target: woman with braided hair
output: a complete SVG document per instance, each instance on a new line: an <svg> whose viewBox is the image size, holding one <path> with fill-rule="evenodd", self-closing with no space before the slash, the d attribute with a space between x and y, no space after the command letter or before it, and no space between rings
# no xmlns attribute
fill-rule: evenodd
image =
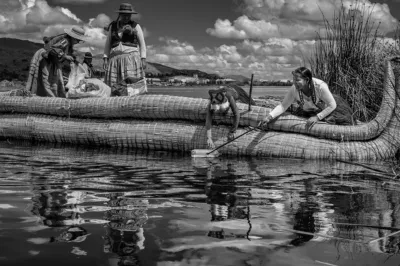
<svg viewBox="0 0 400 266"><path fill-rule="evenodd" d="M327 83L317 78L313 78L310 70L305 67L300 67L292 72L293 78L293 85L288 91L282 102L272 110L269 114L260 124L264 126L287 110L291 104L297 101L299 105L296 115L308 118L306 126L309 130L317 121L323 121L330 124L349 125L353 125L352 111L347 102L337 95L332 94L329 89Z"/></svg>

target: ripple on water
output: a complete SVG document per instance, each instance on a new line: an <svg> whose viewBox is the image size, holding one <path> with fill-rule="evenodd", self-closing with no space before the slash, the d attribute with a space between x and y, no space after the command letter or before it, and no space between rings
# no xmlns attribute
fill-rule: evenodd
<svg viewBox="0 0 400 266"><path fill-rule="evenodd" d="M389 171L393 165L383 163L374 165L380 172L357 165L335 162L313 162L290 160L219 158L208 160L194 160L182 154L68 147L64 146L34 145L23 143L12 144L0 142L0 212L0 265L47 264L88 265L313 265L322 263L336 265L398 265L399 258L400 234L394 234L400 227L400 195L397 181L390 179Z"/></svg>

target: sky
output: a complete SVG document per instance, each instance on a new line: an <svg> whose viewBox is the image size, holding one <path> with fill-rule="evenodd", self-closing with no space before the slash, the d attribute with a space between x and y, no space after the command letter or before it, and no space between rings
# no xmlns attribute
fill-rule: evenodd
<svg viewBox="0 0 400 266"><path fill-rule="evenodd" d="M333 13L342 3L348 9L362 8L362 5L355 5L355 0L137 0L133 1L99 0L0 0L0 36L41 42L43 37L63 33L65 29L76 25L83 26L90 40L76 48L82 51L90 51L95 54L102 54L106 36L103 27L118 17L116 11L123 2L131 3L138 13L134 18L141 26L145 34L148 61L182 69L197 69L210 73L215 73L220 75L239 74L247 76L254 74L255 78L273 80L290 79L292 70L307 63L307 59L315 44L316 33L322 29L323 14L328 19L333 18ZM380 34L387 40L393 42L391 38L400 18L400 0L357 0L368 8L372 8L371 20L380 23Z"/></svg>

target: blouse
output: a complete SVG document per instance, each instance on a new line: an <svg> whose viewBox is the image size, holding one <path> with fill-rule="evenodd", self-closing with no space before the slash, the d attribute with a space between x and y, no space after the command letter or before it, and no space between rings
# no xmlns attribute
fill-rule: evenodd
<svg viewBox="0 0 400 266"><path fill-rule="evenodd" d="M315 89L316 103L322 100L322 111L317 114L317 117L321 120L323 119L336 109L336 102L326 83L319 79L313 77L313 81ZM273 118L277 117L287 110L290 105L297 100L300 101L300 97L299 93L294 85L292 85L281 103L272 110L269 115ZM305 109L320 109L312 102L312 96L308 97L303 93L304 104L303 107Z"/></svg>
<svg viewBox="0 0 400 266"><path fill-rule="evenodd" d="M110 53L111 54L115 52L129 53L138 51L138 49L139 48L130 46L122 45L121 43L117 46L113 48L111 48L111 28L108 32L107 39L105 45L104 54L104 58L110 57ZM144 39L144 35L141 27L138 23L135 28L136 32L139 42L140 52L141 58L146 58L146 47Z"/></svg>

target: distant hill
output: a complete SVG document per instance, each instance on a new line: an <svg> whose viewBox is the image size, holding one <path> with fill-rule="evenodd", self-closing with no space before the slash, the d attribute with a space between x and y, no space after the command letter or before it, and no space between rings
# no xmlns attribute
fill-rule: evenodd
<svg viewBox="0 0 400 266"><path fill-rule="evenodd" d="M2 49L21 50L30 51L34 50L35 51L42 47L43 45L42 43L38 43L25 40L16 39L8 38L0 38L0 46Z"/></svg>
<svg viewBox="0 0 400 266"><path fill-rule="evenodd" d="M43 46L43 44L24 40L5 38L0 38L0 81L5 79L10 80L14 79L26 82L29 69L30 61L35 52ZM146 71L146 76L163 78L172 76L183 75L193 76L195 73L200 78L216 79L221 77L215 74L211 74L197 70L178 69L157 63L148 62ZM94 55L93 62L95 69L101 70L103 65L102 54ZM78 60L82 62L84 53L78 51ZM64 69L68 69L67 65Z"/></svg>
<svg viewBox="0 0 400 266"><path fill-rule="evenodd" d="M15 79L23 81L27 81L27 75L29 70L29 66L31 58L35 52L43 46L43 44L22 40L16 39L4 38L0 38L0 80L7 79Z"/></svg>
<svg viewBox="0 0 400 266"><path fill-rule="evenodd" d="M238 81L242 83L246 83L250 81L250 78L246 77L242 75L228 75L223 77L227 79L232 79Z"/></svg>

